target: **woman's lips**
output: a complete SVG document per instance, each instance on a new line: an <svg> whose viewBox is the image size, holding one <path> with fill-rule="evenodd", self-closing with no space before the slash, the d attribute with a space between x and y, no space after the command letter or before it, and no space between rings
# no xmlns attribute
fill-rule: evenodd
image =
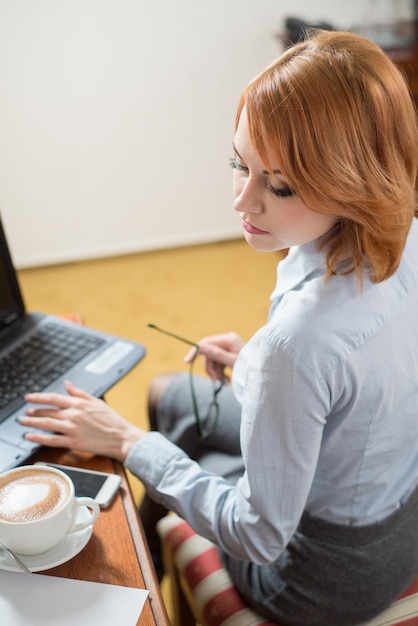
<svg viewBox="0 0 418 626"><path fill-rule="evenodd" d="M249 223L243 220L242 221L242 225L244 230L250 234L257 235L264 235L268 234L268 232L257 228Z"/></svg>

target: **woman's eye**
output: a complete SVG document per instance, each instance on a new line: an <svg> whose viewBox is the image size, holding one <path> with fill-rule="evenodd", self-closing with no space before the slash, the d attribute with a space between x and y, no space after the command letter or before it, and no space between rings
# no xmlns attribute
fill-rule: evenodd
<svg viewBox="0 0 418 626"><path fill-rule="evenodd" d="M276 196L284 198L285 197L289 197L295 195L295 192L290 187L286 186L279 188L273 187L269 182L268 184L268 191L275 195Z"/></svg>
<svg viewBox="0 0 418 626"><path fill-rule="evenodd" d="M284 186L279 188L273 186L267 181L267 188L269 192L278 197L284 198L293 196L297 193L288 186L289 185L284 184ZM247 175L249 174L249 168L240 163L237 158L229 158L229 165L235 170L243 173Z"/></svg>
<svg viewBox="0 0 418 626"><path fill-rule="evenodd" d="M241 164L239 162L236 158L230 158L229 161L230 167L236 170L246 173L248 173L248 168Z"/></svg>

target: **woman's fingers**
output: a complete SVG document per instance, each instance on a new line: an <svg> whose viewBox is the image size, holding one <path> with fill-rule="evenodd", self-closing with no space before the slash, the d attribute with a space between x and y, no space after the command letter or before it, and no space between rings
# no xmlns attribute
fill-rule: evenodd
<svg viewBox="0 0 418 626"><path fill-rule="evenodd" d="M199 354L203 355L206 359L206 369L212 371L214 367L208 362L219 363L221 367L233 367L238 356L239 352L246 343L237 334L231 332L202 338L199 342ZM186 363L192 362L196 354L196 350L192 348L186 355L184 359Z"/></svg>
<svg viewBox="0 0 418 626"><path fill-rule="evenodd" d="M62 409L68 408L79 405L77 399L90 400L96 400L93 396L81 389L76 387L70 381L65 381L65 387L68 394L36 392L26 394L25 397L26 402L33 404L39 404L51 406Z"/></svg>
<svg viewBox="0 0 418 626"><path fill-rule="evenodd" d="M74 397L77 397L86 399L90 400L94 399L94 396L93 396L87 392L82 389L77 387L72 383L70 381L66 381L65 380L64 385L68 394Z"/></svg>

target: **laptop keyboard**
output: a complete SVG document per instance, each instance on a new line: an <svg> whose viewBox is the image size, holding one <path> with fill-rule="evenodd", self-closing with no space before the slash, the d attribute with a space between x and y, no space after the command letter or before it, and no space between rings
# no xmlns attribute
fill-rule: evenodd
<svg viewBox="0 0 418 626"><path fill-rule="evenodd" d="M23 341L12 351L0 360L0 422L20 406L24 404L24 395L29 392L41 391L56 380L89 353L106 342L102 339L72 328L50 322L38 328L28 339Z"/></svg>

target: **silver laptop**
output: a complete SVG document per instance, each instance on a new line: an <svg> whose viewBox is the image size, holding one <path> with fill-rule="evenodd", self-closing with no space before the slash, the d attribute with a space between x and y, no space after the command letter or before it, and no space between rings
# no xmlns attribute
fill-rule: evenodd
<svg viewBox="0 0 418 626"><path fill-rule="evenodd" d="M23 438L27 429L18 424L17 419L25 410L24 394L33 391L45 391L64 392L63 382L67 379L99 398L140 361L145 356L145 348L137 343L88 328L54 316L27 312L0 218L0 472L16 466L27 460L38 447Z"/></svg>

